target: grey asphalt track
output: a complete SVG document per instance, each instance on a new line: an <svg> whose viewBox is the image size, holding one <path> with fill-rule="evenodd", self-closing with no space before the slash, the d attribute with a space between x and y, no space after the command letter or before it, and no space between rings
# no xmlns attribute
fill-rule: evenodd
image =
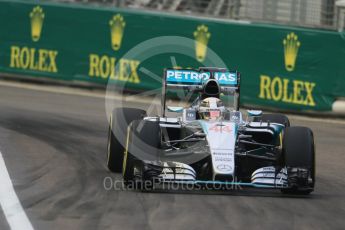
<svg viewBox="0 0 345 230"><path fill-rule="evenodd" d="M345 229L345 122L338 123L302 118L291 118L292 125L310 126L314 132L316 144L316 190L311 196L301 197L282 196L279 191L256 191L250 190L222 193L215 192L171 193L144 193L104 188L104 179L108 177L118 181L119 175L109 173L105 166L107 137L107 122L105 111L104 99L36 91L32 90L0 86L0 147L16 192L35 230L52 229L76 230L111 229L188 229L192 230L207 229ZM0 208L0 230L10 229ZM126 103L131 107L141 107L146 105L135 103Z"/></svg>

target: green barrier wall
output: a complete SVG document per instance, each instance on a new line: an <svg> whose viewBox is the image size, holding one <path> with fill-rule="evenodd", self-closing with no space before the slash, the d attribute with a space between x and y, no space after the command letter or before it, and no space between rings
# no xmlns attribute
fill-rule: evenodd
<svg viewBox="0 0 345 230"><path fill-rule="evenodd" d="M241 103L295 110L331 110L331 106L336 97L345 97L345 69L344 65L345 55L345 43L343 34L337 32L256 24L239 23L164 15L127 10L86 7L43 3L39 5L26 1L0 1L0 71L30 76L45 77L61 80L76 80L102 84L106 84L110 78L118 83L125 83L128 88L148 90L160 87L160 83L151 74L161 76L164 68L175 66L186 68L194 68L208 64L208 59L212 59L212 49L221 59L228 68L242 72ZM180 36L190 39L191 43L186 42L185 54L178 50L165 49L157 44L157 51L154 47L139 54L123 56L133 48L149 39L156 38L162 36ZM148 56L155 53L158 55Z"/></svg>

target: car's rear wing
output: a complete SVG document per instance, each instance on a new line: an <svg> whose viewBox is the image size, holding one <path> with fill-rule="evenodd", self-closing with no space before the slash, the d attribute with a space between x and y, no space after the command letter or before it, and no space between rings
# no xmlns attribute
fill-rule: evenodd
<svg viewBox="0 0 345 230"><path fill-rule="evenodd" d="M162 116L165 117L166 95L167 87L171 88L184 89L191 91L199 92L203 87L205 82L206 82L210 79L214 79L218 82L221 93L229 93L234 94L235 98L235 107L237 111L239 108L240 78L240 73L237 71L229 71L223 68L203 67L197 70L193 69L176 69L170 68L164 69L164 73L162 85Z"/></svg>
<svg viewBox="0 0 345 230"><path fill-rule="evenodd" d="M212 69L212 71L207 71L208 69L204 68L200 70L186 69L164 69L164 78L168 87L184 88L195 89L202 88L203 84L209 79L215 79L219 84L221 88L221 91L237 90L239 87L239 73L236 71L227 71L223 69Z"/></svg>

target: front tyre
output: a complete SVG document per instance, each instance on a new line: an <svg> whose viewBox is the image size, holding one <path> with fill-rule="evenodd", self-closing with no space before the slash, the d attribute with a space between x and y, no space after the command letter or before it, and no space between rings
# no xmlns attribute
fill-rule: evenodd
<svg viewBox="0 0 345 230"><path fill-rule="evenodd" d="M144 179L142 174L141 163L142 160L157 160L161 139L159 121L134 120L131 124L128 129L125 152L123 162L123 180L125 185L130 185L135 183L135 179Z"/></svg>
<svg viewBox="0 0 345 230"><path fill-rule="evenodd" d="M313 133L309 128L305 127L289 127L285 129L283 141L283 154L284 162L288 170L288 178L289 188L285 189L281 189L283 193L292 194L307 194L311 193L314 189L315 181L315 153Z"/></svg>
<svg viewBox="0 0 345 230"><path fill-rule="evenodd" d="M133 108L115 108L112 113L110 119L110 123L108 133L107 159L107 163L108 169L112 172L121 172L125 147L124 148L127 132L127 128L132 121L143 118L147 114L144 110Z"/></svg>

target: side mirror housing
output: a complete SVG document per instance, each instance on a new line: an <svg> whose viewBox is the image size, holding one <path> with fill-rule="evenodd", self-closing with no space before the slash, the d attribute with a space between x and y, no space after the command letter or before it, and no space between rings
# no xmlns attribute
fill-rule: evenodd
<svg viewBox="0 0 345 230"><path fill-rule="evenodd" d="M247 110L247 113L249 117L261 116L262 115L262 111L260 110Z"/></svg>
<svg viewBox="0 0 345 230"><path fill-rule="evenodd" d="M179 113L183 112L183 107L168 106L167 108L169 112L174 112Z"/></svg>

